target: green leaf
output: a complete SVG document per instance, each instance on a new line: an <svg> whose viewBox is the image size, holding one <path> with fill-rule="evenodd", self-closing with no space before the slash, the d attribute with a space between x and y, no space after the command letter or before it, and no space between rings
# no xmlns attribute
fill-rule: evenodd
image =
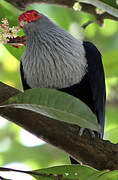
<svg viewBox="0 0 118 180"><path fill-rule="evenodd" d="M112 50L108 52L103 54L103 59L104 65L105 73L107 77L118 77L118 49L114 49L116 50Z"/></svg>
<svg viewBox="0 0 118 180"><path fill-rule="evenodd" d="M10 4L3 0L0 0L0 20L3 18L7 18L10 25L11 26L15 26L19 25L18 20L18 16L23 12L19 10Z"/></svg>
<svg viewBox="0 0 118 180"><path fill-rule="evenodd" d="M90 178L88 177L90 177L97 172L100 172L92 168L86 166L76 165L63 165L61 166L57 166L49 168L41 169L40 169L32 172L37 173L38 173L37 175L33 174L31 175L34 177L38 180L44 179L45 180L58 180L59 178L63 180L90 180Z"/></svg>
<svg viewBox="0 0 118 180"><path fill-rule="evenodd" d="M118 143L118 108L117 106L113 106L113 108L110 104L110 107L108 104L107 108L106 117L107 120L104 134L104 138L105 140L109 140L111 142L115 144Z"/></svg>
<svg viewBox="0 0 118 180"><path fill-rule="evenodd" d="M7 107L18 108L27 109L41 114L50 118L68 123L79 125L80 127L87 128L94 130L99 131L99 126L96 117L88 107L87 105L86 105L78 99L68 94L58 91L54 89L42 88L38 88L34 89L31 89L12 97L2 105L0 107Z"/></svg>
<svg viewBox="0 0 118 180"><path fill-rule="evenodd" d="M11 54L15 57L16 57L17 60L20 60L23 53L25 49L25 46L23 46L19 48L12 47L11 45L7 44L4 45Z"/></svg>
<svg viewBox="0 0 118 180"><path fill-rule="evenodd" d="M31 171L26 171L16 170L8 168L0 167L0 171L10 171L24 173L31 175L37 180L60 180L58 179L63 180L92 180L91 177L92 177L98 172L99 174L99 171L90 167L86 166L78 165L61 165L63 166L58 166L47 168Z"/></svg>
<svg viewBox="0 0 118 180"><path fill-rule="evenodd" d="M39 175L33 175L33 177L34 177L38 180L42 179L47 180L58 180L60 174L61 179L66 180L117 180L118 178L118 172L117 170L111 171L107 170L99 171L90 167L86 166L78 165L66 165L62 166L52 167L50 168L42 169L34 171L32 172L39 173ZM42 178L41 175L44 175L45 178ZM51 175L53 176L49 178L48 176L52 176ZM48 175L47 177L45 176Z"/></svg>
<svg viewBox="0 0 118 180"><path fill-rule="evenodd" d="M100 178L100 180L117 180L118 178L118 171L116 170L112 171L109 171L103 174L102 175Z"/></svg>
<svg viewBox="0 0 118 180"><path fill-rule="evenodd" d="M12 169L8 168L0 167L0 171L10 171L28 174L32 176L37 180L71 180L117 180L118 178L118 170L111 171L109 170L105 170L99 171L95 169L88 166L80 165L61 165L63 166L58 166L47 168L31 171L25 171Z"/></svg>

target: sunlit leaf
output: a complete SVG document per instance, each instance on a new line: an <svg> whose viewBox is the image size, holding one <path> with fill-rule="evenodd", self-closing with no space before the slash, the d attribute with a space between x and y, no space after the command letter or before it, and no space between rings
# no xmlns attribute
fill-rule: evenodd
<svg viewBox="0 0 118 180"><path fill-rule="evenodd" d="M107 107L106 120L107 118L105 131L104 135L104 139L109 140L113 143L118 143L118 108L117 106L115 107Z"/></svg>
<svg viewBox="0 0 118 180"><path fill-rule="evenodd" d="M19 47L21 48L12 47L11 45L7 44L5 45L4 45L11 54L15 57L16 57L17 60L21 60L21 57L25 49L25 46Z"/></svg>
<svg viewBox="0 0 118 180"><path fill-rule="evenodd" d="M118 49L114 49L116 50L107 51L109 52L103 54L103 59L105 71L106 76L109 77L117 77L118 75Z"/></svg>

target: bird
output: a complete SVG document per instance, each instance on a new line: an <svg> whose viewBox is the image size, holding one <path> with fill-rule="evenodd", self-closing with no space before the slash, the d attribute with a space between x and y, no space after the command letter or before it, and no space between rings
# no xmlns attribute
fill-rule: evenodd
<svg viewBox="0 0 118 180"><path fill-rule="evenodd" d="M18 18L20 26L23 30L26 37L26 48L21 58L20 68L21 78L24 91L25 90L33 88L53 88L71 95L79 99L87 105L95 115L102 131L99 134L100 138L103 138L104 133L105 115L106 94L105 79L105 75L103 66L102 61L102 55L94 44L90 42L86 41L81 41L72 36L71 34L59 26L45 15L35 10L29 10L22 13ZM79 163L72 159L71 159L71 163Z"/></svg>

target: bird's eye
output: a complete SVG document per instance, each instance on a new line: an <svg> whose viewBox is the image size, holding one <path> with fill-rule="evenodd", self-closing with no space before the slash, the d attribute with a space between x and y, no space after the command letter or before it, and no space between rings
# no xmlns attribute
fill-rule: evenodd
<svg viewBox="0 0 118 180"><path fill-rule="evenodd" d="M38 14L35 14L35 16L38 16Z"/></svg>

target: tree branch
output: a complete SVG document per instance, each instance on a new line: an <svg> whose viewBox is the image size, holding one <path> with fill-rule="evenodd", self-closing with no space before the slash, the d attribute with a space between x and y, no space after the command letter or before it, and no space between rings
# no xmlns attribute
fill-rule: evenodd
<svg viewBox="0 0 118 180"><path fill-rule="evenodd" d="M59 121L45 117L41 115L27 110L11 108L7 107L8 108L0 108L0 115L9 120L13 122L39 137L43 139L45 141L59 148L67 153L76 159L84 164L91 166L99 170L104 169L109 169L111 170L118 169L118 145L112 144L110 142L102 140L96 137L95 139L91 139L91 138L87 130L84 133L81 137L77 135L78 133L78 126L65 123L63 123ZM19 93L21 92L17 90L16 89L4 84L0 81L0 103L2 103L10 97Z"/></svg>
<svg viewBox="0 0 118 180"><path fill-rule="evenodd" d="M51 4L60 5L66 7L73 8L74 3L78 2L75 0L26 0L28 1L22 0L5 0L8 2L13 5L17 8L23 10L25 10L26 7L31 4L36 3L44 3ZM105 18L106 19L118 20L118 17L116 17L112 15L107 12L105 12L102 14L97 14L96 11L96 7L93 5L91 4L81 3L79 4L83 7L82 8L81 10L86 13L93 14L91 15L95 16L96 19L99 25L100 23L100 26L103 22Z"/></svg>

